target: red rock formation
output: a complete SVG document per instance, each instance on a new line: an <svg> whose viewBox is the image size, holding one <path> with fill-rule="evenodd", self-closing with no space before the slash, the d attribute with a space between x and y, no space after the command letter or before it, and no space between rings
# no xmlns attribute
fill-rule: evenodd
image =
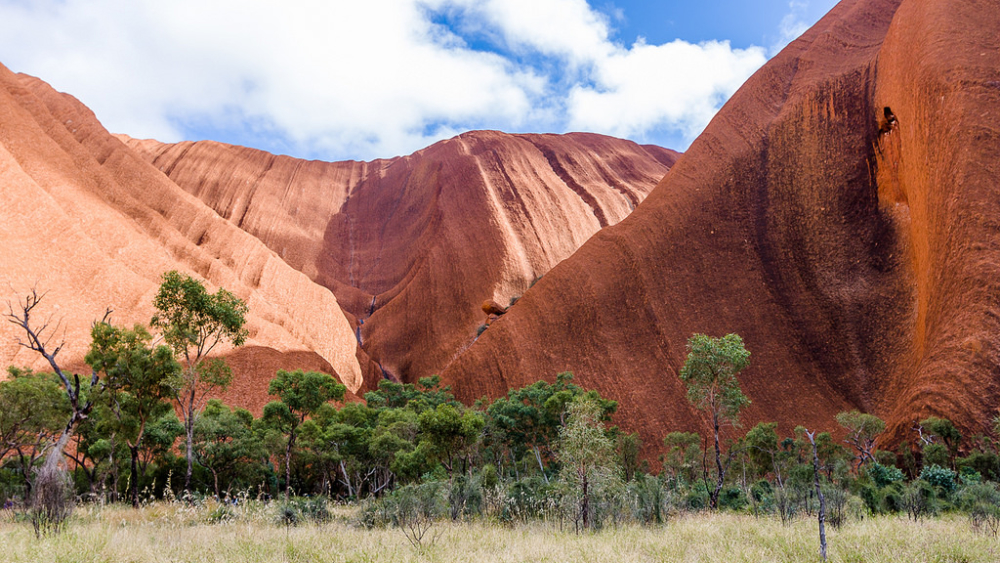
<svg viewBox="0 0 1000 563"><path fill-rule="evenodd" d="M601 228L622 220L662 177L678 155L672 151L592 134L546 135L513 135L481 130L444 141L406 157L367 163L305 161L212 142L166 144L122 138L175 182L278 253L285 261L334 293L353 322L364 353L379 364L369 382L372 387L382 375L410 380L437 373L475 340L485 299L504 306Z"/></svg>
<svg viewBox="0 0 1000 563"><path fill-rule="evenodd" d="M575 371L578 381L620 401L624 424L655 444L670 430L702 428L700 414L689 406L677 374L685 358L685 342L692 333L740 333L753 356L740 381L753 402L746 412L745 421L778 420L786 433L799 423L822 429L836 428L835 413L857 407L887 418L893 438L903 438L916 419L932 414L950 417L969 433L985 430L1000 401L1000 298L1000 233L1000 173L1000 3L951 0L846 0L761 69L740 89L647 199L623 222L600 232L529 291L442 375L467 399L494 394L564 370Z"/></svg>
<svg viewBox="0 0 1000 563"><path fill-rule="evenodd" d="M53 338L67 341L59 359L80 369L89 339L90 324L111 306L115 323L147 322L152 314L152 300L163 272L174 268L205 279L210 286L224 286L249 302L249 347L268 347L272 365L293 368L306 356L313 364L331 368L352 389L360 388L362 375L352 330L332 293L290 267L262 243L226 221L177 186L102 128L92 113L70 96L57 93L38 79L15 75L0 65L0 221L0 301L16 300L33 286L47 292L42 313L60 324ZM0 322L0 363L48 368L34 353L17 346L15 325ZM251 375L260 383L261 373Z"/></svg>

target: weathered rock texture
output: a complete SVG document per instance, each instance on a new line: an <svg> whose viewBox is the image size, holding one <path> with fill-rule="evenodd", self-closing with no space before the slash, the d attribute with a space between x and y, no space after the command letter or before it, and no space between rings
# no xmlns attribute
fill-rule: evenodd
<svg viewBox="0 0 1000 563"><path fill-rule="evenodd" d="M297 363L306 355L310 363L336 373L352 390L360 387L362 375L352 329L332 293L289 266L261 242L226 221L194 197L185 192L102 128L92 113L72 97L57 93L38 79L14 74L0 65L0 291L0 299L14 303L33 286L47 293L39 318L52 317L54 343L66 340L59 359L81 370L92 321L101 317L107 306L115 310L112 320L118 323L148 322L152 314L152 299L163 271L178 269L206 280L211 287L224 286L246 300L251 308L248 323L250 348L267 350L272 364L281 365L286 354ZM47 368L37 355L16 345L21 335L11 323L0 323L0 365L29 365Z"/></svg>
<svg viewBox="0 0 1000 563"><path fill-rule="evenodd" d="M237 377L226 398L257 410L267 401L267 383L277 369L315 369L335 373L354 393L373 388L382 377L413 379L438 372L475 339L484 299L506 304L605 225L619 222L657 184L678 155L672 151L596 135L510 135L494 132L469 133L402 158L365 163L304 161L211 142L170 145L111 136L84 105L38 80L0 68L0 276L1 298L14 301L34 286L48 293L42 313L60 321L59 338L68 343L59 358L81 371L91 322L111 306L117 323L148 322L161 273L175 268L229 289L250 302L250 340L241 351L221 350L232 362ZM34 354L16 345L17 328L5 322L0 330L0 363L47 368Z"/></svg>
<svg viewBox="0 0 1000 563"><path fill-rule="evenodd" d="M685 342L692 333L741 333L753 355L741 381L752 402L744 421L778 420L786 433L799 424L826 430L836 427L835 413L857 407L887 418L893 438L906 438L915 420L931 414L950 417L969 433L986 430L1000 400L1000 271L1000 2L946 0L846 0L761 69L735 95L646 200L626 220L599 233L530 290L443 374L467 398L500 394L540 376L571 369L583 384L620 401L625 424L655 443L669 430L703 428L701 414L689 407L677 375L686 354Z"/></svg>
<svg viewBox="0 0 1000 563"><path fill-rule="evenodd" d="M663 176L678 155L672 151L592 134L546 135L512 135L489 131L467 133L404 157L365 163L306 161L213 142L166 144L121 138L167 176L237 226L258 238L291 265L334 293L355 327L363 364L370 357L375 367L366 379L371 387L383 376L410 381L437 373L476 340L477 328L486 318L480 304L489 299L504 307L600 229L626 217Z"/></svg>

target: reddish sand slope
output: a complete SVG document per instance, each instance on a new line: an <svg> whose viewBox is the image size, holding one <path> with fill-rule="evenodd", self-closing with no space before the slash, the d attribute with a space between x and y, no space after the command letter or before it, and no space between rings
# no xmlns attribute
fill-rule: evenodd
<svg viewBox="0 0 1000 563"><path fill-rule="evenodd" d="M1000 400L998 361L1000 298L1000 3L949 0L847 0L761 69L737 93L637 210L617 226L606 228L539 282L443 374L466 398L498 394L543 375L571 369L580 382L622 402L623 422L656 443L669 430L701 428L701 415L689 407L677 377L691 333L741 333L752 353L752 365L740 379L753 404L746 410L746 423L777 419L786 433L799 424L830 430L837 411L858 407L887 417L893 437L906 438L914 421L931 413L951 417L969 433L985 430Z"/></svg>
<svg viewBox="0 0 1000 563"><path fill-rule="evenodd" d="M476 339L477 327L487 319L480 306L488 299L505 306L603 227L621 221L649 193L678 156L672 151L593 134L545 135L514 135L479 130L444 141L405 157L366 163L306 161L213 142L166 144L122 138L164 174L240 228L261 240L292 266L335 293L355 327L365 357L371 357L374 372L366 378L371 386L382 376L410 381L441 371Z"/></svg>

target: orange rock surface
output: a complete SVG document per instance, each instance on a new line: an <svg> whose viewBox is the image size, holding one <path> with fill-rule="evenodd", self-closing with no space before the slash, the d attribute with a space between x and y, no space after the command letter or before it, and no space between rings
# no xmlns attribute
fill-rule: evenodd
<svg viewBox="0 0 1000 563"><path fill-rule="evenodd" d="M1000 2L944 0L846 0L756 73L734 96L646 200L625 221L604 230L550 272L445 371L444 376L468 400L570 369L581 383L621 402L622 423L656 444L668 430L703 429L702 415L689 406L677 374L685 358L685 342L692 333L741 334L753 356L740 381L753 403L745 412L746 424L776 419L785 433L800 424L825 430L836 428L835 413L856 407L886 417L892 439L911 439L913 422L931 414L952 418L969 434L987 430L1000 400L1000 230Z"/></svg>
<svg viewBox="0 0 1000 563"><path fill-rule="evenodd" d="M597 135L510 135L488 131L467 133L405 157L362 163L304 161L211 142L164 144L110 136L79 103L33 79L0 72L0 287L52 289L47 301L66 329L67 357L81 357L89 322L111 304L121 321L147 321L159 273L177 267L251 300L252 343L231 356L242 378L230 393L235 402L257 407L272 371L284 366L333 370L358 394L386 376L409 380L439 372L465 400L493 395L569 369L581 383L621 402L619 422L655 446L669 430L702 430L702 414L690 407L677 377L691 333L740 333L753 356L740 381L753 402L745 411L744 424L776 419L786 434L799 424L833 430L835 413L857 407L888 419L890 439L910 439L913 422L931 414L951 418L969 435L987 429L1000 401L1000 34L1000 2L961 0L846 0L757 72L731 99L684 156ZM39 364L13 342L12 326L0 328L0 362ZM486 300L505 307L520 297L477 338Z"/></svg>
<svg viewBox="0 0 1000 563"><path fill-rule="evenodd" d="M262 243L225 220L176 185L102 128L92 113L72 97L57 93L38 79L16 75L0 65L0 259L0 302L16 305L16 299L34 287L47 293L37 319L52 318L53 342L66 341L60 360L80 370L89 339L90 325L110 306L114 323L147 323L152 314L152 299L163 271L178 269L206 280L211 287L224 286L249 302L249 347L266 346L276 355L313 356L313 363L328 366L352 389L360 388L362 377L353 332L334 295L288 265ZM0 322L0 364L48 368L35 353L18 346L16 326Z"/></svg>
<svg viewBox="0 0 1000 563"><path fill-rule="evenodd" d="M626 217L664 175L677 156L673 151L593 134L545 135L515 135L479 130L438 143L409 156L365 163L306 161L213 142L169 144L121 138L168 177L231 222L264 242L288 263L334 293L353 324L364 354L376 364L367 385L373 388L380 376L409 381L439 372L474 342L484 317L481 305L486 300L505 306L600 229Z"/></svg>
<svg viewBox="0 0 1000 563"><path fill-rule="evenodd" d="M84 105L37 79L0 68L0 235L0 298L13 302L34 286L47 293L41 313L59 322L58 339L67 342L60 361L82 372L91 323L110 306L118 323L148 322L161 273L175 268L229 289L248 301L250 340L241 351L221 350L232 362L237 378L225 398L258 411L268 399L265 387L277 369L313 369L335 373L354 394L374 387L383 376L410 380L437 372L475 340L484 299L506 304L605 225L619 222L647 195L678 156L673 151L595 135L508 135L496 132L472 132L401 158L364 163L304 161L216 143L163 144L110 135ZM35 354L18 346L16 326L4 322L0 330L0 363L47 368Z"/></svg>

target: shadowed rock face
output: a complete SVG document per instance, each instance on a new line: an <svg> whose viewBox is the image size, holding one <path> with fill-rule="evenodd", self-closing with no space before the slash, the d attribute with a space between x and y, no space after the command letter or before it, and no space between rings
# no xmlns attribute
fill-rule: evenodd
<svg viewBox="0 0 1000 563"><path fill-rule="evenodd" d="M56 92L38 79L16 75L0 65L0 221L0 299L14 301L34 286L48 293L35 319L52 318L52 346L65 339L60 360L81 370L91 324L110 306L114 323L147 323L152 314L152 300L163 272L174 268L200 277L213 287L225 286L249 303L249 347L267 347L276 366L287 356L298 361L304 356L336 373L352 390L360 387L362 378L353 332L333 294L287 264L261 242L228 222L177 186L103 129L90 111L73 98ZM16 345L20 333L8 322L0 323L0 363L48 368L37 355Z"/></svg>
<svg viewBox="0 0 1000 563"><path fill-rule="evenodd" d="M678 153L593 134L545 135L513 135L481 130L444 141L406 157L362 163L305 161L212 142L169 144L123 138L126 143L167 176L237 226L258 238L294 267L334 292L352 323L364 357L374 360L367 383L373 387L382 376L410 381L439 372L476 340L477 327L487 320L480 304L489 299L504 307L600 229L626 217L666 173Z"/></svg>
<svg viewBox="0 0 1000 563"><path fill-rule="evenodd" d="M692 333L741 334L753 356L740 381L754 403L744 412L746 424L777 419L786 433L799 424L832 430L836 412L857 407L887 418L894 439L908 438L914 421L932 414L950 417L969 433L984 431L995 412L1000 394L998 374L1000 233L1000 2L925 0L847 0L761 69L734 96L646 200L624 221L599 233L530 290L443 374L466 398L500 394L539 375L573 370L579 382L620 401L625 424L656 444L666 431L702 428L700 414L689 407L677 375L686 354L685 342Z"/></svg>

